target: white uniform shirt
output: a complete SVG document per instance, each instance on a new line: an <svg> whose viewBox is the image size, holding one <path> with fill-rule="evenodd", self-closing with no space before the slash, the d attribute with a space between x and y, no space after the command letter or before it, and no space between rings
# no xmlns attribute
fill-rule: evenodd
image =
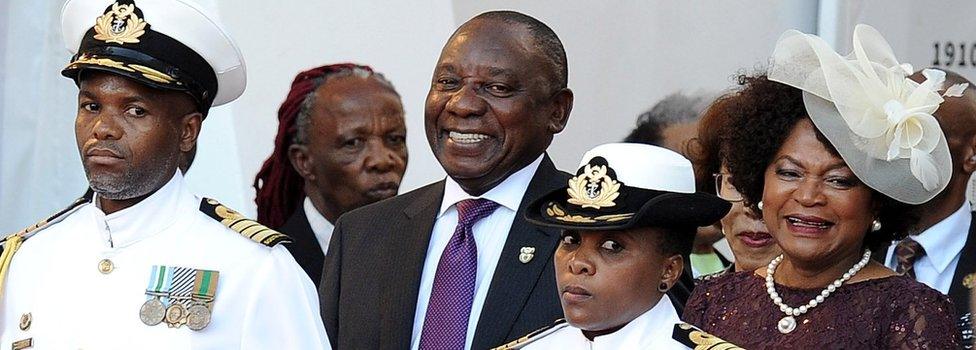
<svg viewBox="0 0 976 350"><path fill-rule="evenodd" d="M914 269L917 280L944 294L948 294L962 251L969 233L972 217L971 205L966 201L956 212L919 234L910 236L924 248L926 254L914 261ZM898 242L893 242L886 255L886 266L894 270L897 265L897 259L894 255L894 250Z"/></svg>
<svg viewBox="0 0 976 350"><path fill-rule="evenodd" d="M25 242L13 258L0 307L0 349L10 349L12 342L32 337L33 349L330 349L319 313L317 293L308 277L283 246L269 247L249 240L198 210L201 201L186 189L182 175L178 172L164 187L132 207L107 215L91 203L85 204L62 221L39 231ZM169 328L165 322L150 327L141 322L140 313L153 264L219 271L211 323L199 332L185 327ZM113 265L111 272L103 275L98 266L101 259L110 259ZM31 313L32 320L28 330L21 330L18 324L24 313Z"/></svg>
<svg viewBox="0 0 976 350"><path fill-rule="evenodd" d="M493 275L522 198L542 160L544 155L540 155L535 161L508 177L501 183L479 197L469 195L450 177L446 178L445 191L439 213L434 225L423 268L413 326L411 344L411 349L418 350L423 326L437 268L441 256L456 228L458 221L458 214L455 204L465 199L480 198L489 199L501 205L492 214L476 222L472 228L477 250L477 271L475 291L467 329L465 349L470 349L474 335Z"/></svg>
<svg viewBox="0 0 976 350"><path fill-rule="evenodd" d="M303 209L309 224L324 255L327 253L330 242L334 229L334 225L327 220L314 206L310 198L306 197L303 203Z"/></svg>
<svg viewBox="0 0 976 350"><path fill-rule="evenodd" d="M529 344L522 349L527 350L546 350L550 349L565 350L589 350L650 349L660 350L675 349L689 349L686 346L672 339L674 325L681 322L668 296L663 296L655 306L620 329L612 333L596 337L591 341L584 336L581 330L572 326L566 326Z"/></svg>

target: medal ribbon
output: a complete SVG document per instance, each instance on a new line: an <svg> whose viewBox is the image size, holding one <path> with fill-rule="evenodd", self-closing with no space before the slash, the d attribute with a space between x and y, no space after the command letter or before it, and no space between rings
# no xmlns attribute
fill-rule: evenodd
<svg viewBox="0 0 976 350"><path fill-rule="evenodd" d="M151 276L146 290L147 300L157 297L161 298L162 303L165 305L169 305L169 295L173 273L173 268L165 266L153 265L151 272Z"/></svg>
<svg viewBox="0 0 976 350"><path fill-rule="evenodd" d="M193 289L193 284L196 270L191 268L175 267L172 273L172 289L170 292L170 297L173 302L179 303L185 307L189 307L189 302L191 298L191 293Z"/></svg>
<svg viewBox="0 0 976 350"><path fill-rule="evenodd" d="M219 271L203 270L196 270L193 289L193 300L208 304L214 299L219 275Z"/></svg>

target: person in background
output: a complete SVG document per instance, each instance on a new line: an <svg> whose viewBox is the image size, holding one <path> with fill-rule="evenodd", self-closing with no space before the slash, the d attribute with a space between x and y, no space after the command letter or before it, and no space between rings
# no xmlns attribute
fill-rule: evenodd
<svg viewBox="0 0 976 350"><path fill-rule="evenodd" d="M976 286L976 225L972 224L975 217L966 196L966 189L970 178L976 167L976 87L968 80L957 73L946 71L946 86L965 86L962 97L946 99L933 114L945 136L952 162L951 178L946 189L934 198L912 210L919 220L911 230L909 236L879 252L878 256L890 269L913 278L951 297L959 313L959 327L963 335L964 346L972 347L973 337L972 332L964 332L971 328L971 318L966 307L968 291ZM926 81L924 71L917 71L910 78L919 83Z"/></svg>
<svg viewBox="0 0 976 350"><path fill-rule="evenodd" d="M870 259L872 250L903 234L916 222L910 214L910 205L925 203L946 187L951 163L941 130L930 114L947 98L958 98L951 88L943 92L941 71L927 71L928 80L920 85L907 78L910 72L898 63L884 38L871 26L857 25L854 31L854 46L858 56L839 56L821 38L791 30L783 34L777 43L768 75L740 76L741 89L738 93L744 103L730 113L729 150L725 155L733 186L741 192L747 205L758 211L783 252L764 268L734 273L704 281L696 289L684 313L684 320L710 333L748 349L811 348L911 348L954 349L960 347L952 303L946 296L910 278L898 274Z"/></svg>
<svg viewBox="0 0 976 350"><path fill-rule="evenodd" d="M624 140L624 142L649 144L667 148L688 157L699 129L699 120L702 113L717 96L714 94L699 92L692 94L678 92L667 96L638 117L636 126ZM693 278L722 271L731 265L729 259L716 250L713 245L724 237L717 225L709 225L698 229L694 246L692 252L689 256L690 266L686 270ZM699 186L699 190L710 190L711 184L708 189Z"/></svg>
<svg viewBox="0 0 976 350"><path fill-rule="evenodd" d="M685 267L683 258L692 248L696 227L712 224L728 211L730 204L711 194L696 193L692 163L678 153L661 147L631 143L612 143L598 146L585 153L578 170L567 186L555 190L533 201L525 215L534 225L562 229L561 240L553 259L560 298L565 317L550 327L497 349L687 349L685 345L671 338L679 317L666 292L677 282Z"/></svg>
<svg viewBox="0 0 976 350"><path fill-rule="evenodd" d="M721 230L729 244L734 256L734 263L721 272L703 277L712 278L725 273L737 271L751 271L765 265L782 252L768 231L759 214L744 205L742 195L731 184L728 168L721 156L730 149L725 143L731 113L758 113L759 110L748 108L749 100L734 93L730 93L717 98L704 112L698 124L698 136L689 144L689 152L695 168L697 186L702 191L715 194L732 203L732 209L720 221Z"/></svg>
<svg viewBox="0 0 976 350"><path fill-rule="evenodd" d="M479 15L461 25L446 43L434 68L425 109L426 136L432 151L448 177L408 193L349 212L337 222L320 287L322 315L332 342L340 349L483 349L510 341L523 334L546 325L561 314L550 258L559 240L559 230L534 227L521 217L529 200L566 184L570 174L557 170L545 152L555 135L564 129L572 110L573 94L569 88L567 59L562 44L550 27L532 17L513 11L491 11Z"/></svg>
<svg viewBox="0 0 976 350"><path fill-rule="evenodd" d="M61 73L79 86L74 123L77 148L91 192L64 210L20 232L5 236L0 263L0 281L10 281L2 289L3 307L0 316L0 342L3 348L92 349L331 349L317 307L314 286L282 244L290 238L246 218L213 199L199 197L190 192L179 167L198 142L202 124L212 107L235 101L246 88L246 71L240 50L214 17L195 3L182 0L95 1L68 0L63 7L61 22L66 47L75 55Z"/></svg>
<svg viewBox="0 0 976 350"><path fill-rule="evenodd" d="M299 73L294 80L288 95L278 111L279 124L273 152L256 176L254 184L259 221L292 236L294 243L286 246L317 286L321 279L325 257L335 222L342 214L359 207L396 195L406 168L408 158L404 112L400 97L390 82L367 66L346 63L322 66Z"/></svg>

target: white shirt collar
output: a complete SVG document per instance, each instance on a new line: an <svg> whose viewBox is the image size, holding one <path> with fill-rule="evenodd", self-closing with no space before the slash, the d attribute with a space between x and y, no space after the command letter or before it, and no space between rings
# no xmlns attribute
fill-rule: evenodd
<svg viewBox="0 0 976 350"><path fill-rule="evenodd" d="M120 248L134 243L164 230L172 225L180 218L184 216L182 212L184 206L191 205L195 197L186 190L181 171L176 171L174 175L165 185L149 196L132 206L107 215L98 207L99 199L97 193L93 198L93 214L98 226L102 231L107 247Z"/></svg>
<svg viewBox="0 0 976 350"><path fill-rule="evenodd" d="M323 254L327 252L329 243L334 227L334 225L327 220L314 206L310 198L306 197L303 202L303 208L308 222L323 252Z"/></svg>
<svg viewBox="0 0 976 350"><path fill-rule="evenodd" d="M448 175L445 181L445 189L438 217L442 216L453 206L462 200L476 198L483 198L491 200L512 211L517 211L524 195L545 154L539 156L536 160L508 177L501 183L480 196L473 196L464 191L458 183Z"/></svg>
<svg viewBox="0 0 976 350"><path fill-rule="evenodd" d="M659 348L664 345L669 345L673 342L672 338L673 326L680 321L676 311L667 295L663 295L656 305L620 329L612 333L596 337L592 342L593 348L612 349ZM579 336L586 339L580 330Z"/></svg>
<svg viewBox="0 0 976 350"><path fill-rule="evenodd" d="M926 254L941 274L963 248L970 229L971 220L972 220L971 206L968 201L964 201L963 205L955 212L941 221L917 235L913 235L911 238L920 244L924 249Z"/></svg>

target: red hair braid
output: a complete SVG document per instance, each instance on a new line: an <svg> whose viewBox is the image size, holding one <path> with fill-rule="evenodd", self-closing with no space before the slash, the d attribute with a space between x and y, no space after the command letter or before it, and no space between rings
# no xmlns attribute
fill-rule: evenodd
<svg viewBox="0 0 976 350"><path fill-rule="evenodd" d="M325 78L334 73L357 68L372 72L371 67L347 63L318 67L299 73L292 82L290 91L278 111L279 126L276 134L274 151L264 163L257 174L253 185L256 191L255 201L257 205L258 221L272 228L280 228L301 204L305 196L304 189L304 180L291 164L288 155L288 149L293 142L297 131L296 120L305 99L317 89L315 81L320 78Z"/></svg>

